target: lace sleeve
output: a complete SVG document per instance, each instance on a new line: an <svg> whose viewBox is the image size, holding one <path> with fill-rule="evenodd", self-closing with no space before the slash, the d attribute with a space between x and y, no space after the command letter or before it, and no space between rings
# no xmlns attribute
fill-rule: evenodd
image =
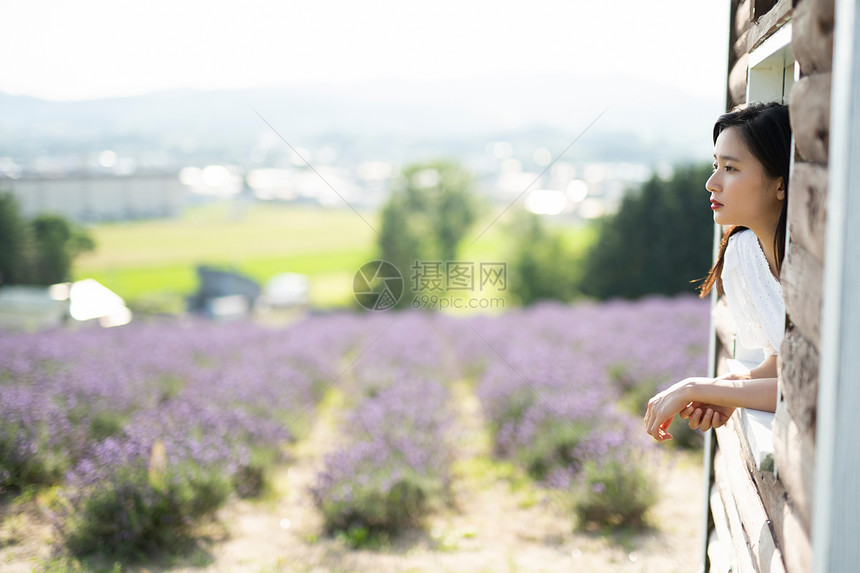
<svg viewBox="0 0 860 573"><path fill-rule="evenodd" d="M761 348L768 354L776 354L781 344L784 332L785 313L780 284L770 271L766 258L754 233L749 229L731 237L726 248L722 278L728 305L737 327L737 335L742 345L748 348Z"/></svg>

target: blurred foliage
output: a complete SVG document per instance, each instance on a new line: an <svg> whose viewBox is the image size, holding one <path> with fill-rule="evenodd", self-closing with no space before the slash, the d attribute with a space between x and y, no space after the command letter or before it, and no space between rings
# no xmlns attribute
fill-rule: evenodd
<svg viewBox="0 0 860 573"><path fill-rule="evenodd" d="M87 232L59 216L46 214L27 220L21 213L17 200L10 194L0 194L0 281L4 284L26 284L47 285L70 280L72 263L79 254L93 250L96 244Z"/></svg>
<svg viewBox="0 0 860 573"><path fill-rule="evenodd" d="M713 221L709 210L704 185L711 172L710 166L686 166L677 168L672 179L663 180L656 176L644 184L640 192L626 195L617 214L604 219L600 224L598 238L586 258L580 285L584 294L600 299L616 297L635 298L651 293L673 294L693 292L695 288L690 282L705 277L712 261Z"/></svg>
<svg viewBox="0 0 860 573"><path fill-rule="evenodd" d="M25 282L28 275L26 253L28 248L27 239L27 224L21 215L17 200L10 194L0 193L0 283L13 284Z"/></svg>
<svg viewBox="0 0 860 573"><path fill-rule="evenodd" d="M545 480L554 469L575 468L580 466L581 462L576 453L577 446L588 432L588 427L579 422L553 418L548 418L542 422L534 438L526 445L516 447L514 451L506 451L506 445L497 440L505 427L519 427L524 423L528 412L539 400L538 395L530 388L523 388L511 395L504 405L500 414L492 421L492 430L496 441L494 445L496 454L503 457L511 456L525 468L529 476L537 480Z"/></svg>
<svg viewBox="0 0 860 573"><path fill-rule="evenodd" d="M40 215L32 220L30 225L33 236L34 249L33 254L33 272L32 283L47 285L70 280L72 263L75 257L83 252L94 250L95 244L91 237L83 230L75 226L62 217L51 215Z"/></svg>
<svg viewBox="0 0 860 573"><path fill-rule="evenodd" d="M543 423L530 446L519 448L516 455L518 459L527 470L529 475L537 480L546 480L554 469L579 468L583 462L582 455L576 450L585 435L587 436L589 428L584 424L575 422L569 423L563 420L549 419Z"/></svg>
<svg viewBox="0 0 860 573"><path fill-rule="evenodd" d="M580 490L574 498L574 511L581 527L591 524L610 528L629 527L639 528L645 525L645 514L658 500L658 487L656 477L643 465L628 459L612 458L606 461L587 461L581 481L574 486Z"/></svg>
<svg viewBox="0 0 860 573"><path fill-rule="evenodd" d="M353 545L358 546L378 539L380 534L394 533L405 527L418 525L425 514L433 507L440 506L445 495L445 485L441 480L409 470L389 487L382 487L379 482L390 479L386 471L381 471L367 479L361 479L353 486L350 499L321 498L317 504L323 516L326 531L330 533L346 533L351 539Z"/></svg>
<svg viewBox="0 0 860 573"><path fill-rule="evenodd" d="M412 267L415 262L456 261L459 244L478 216L479 204L473 188L472 174L455 162L443 160L413 164L405 167L388 200L381 210L381 224L379 242L380 258L394 264L403 276L405 290L411 286ZM401 307L409 306L412 296L402 296L399 303Z"/></svg>
<svg viewBox="0 0 860 573"><path fill-rule="evenodd" d="M29 485L49 485L59 483L72 464L71 456L63 449L63 445L47 444L47 440L37 440L28 456L20 451L19 443L25 440L26 429L16 420L0 419L0 493L7 491L20 491Z"/></svg>
<svg viewBox="0 0 860 573"><path fill-rule="evenodd" d="M514 215L513 220L509 223L508 234L514 238L509 258L509 289L513 298L525 305L548 299L570 301L579 294L578 285L580 281L581 258L578 252L565 239L564 235L558 230L548 227L540 216L525 210L519 210Z"/></svg>
<svg viewBox="0 0 860 573"><path fill-rule="evenodd" d="M49 431L47 427L41 427L30 417L13 414L7 410L4 416L0 416L0 491L23 491L28 485L59 485L82 453L83 447L77 442L83 438L91 441L100 441L105 438L121 434L130 416L128 412L111 404L103 398L93 397L86 399L70 395L55 400L56 407L64 409L70 425L63 433ZM6 389L8 402L13 402L17 393ZM55 413L56 418L62 417L59 408Z"/></svg>
<svg viewBox="0 0 860 573"><path fill-rule="evenodd" d="M171 471L169 475L155 475L145 468L131 468L116 475L108 488L101 484L90 491L73 496L67 515L60 528L65 545L73 555L81 556L95 553L123 558L135 558L156 550L176 550L189 541L195 520L212 515L226 501L231 489L229 481L218 468L205 469L190 466L180 471Z"/></svg>

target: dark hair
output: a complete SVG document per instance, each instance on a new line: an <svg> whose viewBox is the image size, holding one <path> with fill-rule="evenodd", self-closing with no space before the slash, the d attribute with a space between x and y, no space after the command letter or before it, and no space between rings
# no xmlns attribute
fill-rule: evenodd
<svg viewBox="0 0 860 573"><path fill-rule="evenodd" d="M720 132L730 127L737 127L740 135L749 150L762 165L767 175L773 178L781 177L784 185L785 197L773 239L777 274L779 274L785 254L791 139L791 130L788 107L775 102L769 103L752 103L742 110L734 111L720 116L714 126L713 137L715 145ZM724 295L721 277L725 252L730 236L747 228L737 225L731 227L721 240L717 260L699 288L700 297L707 296L715 285L719 294Z"/></svg>

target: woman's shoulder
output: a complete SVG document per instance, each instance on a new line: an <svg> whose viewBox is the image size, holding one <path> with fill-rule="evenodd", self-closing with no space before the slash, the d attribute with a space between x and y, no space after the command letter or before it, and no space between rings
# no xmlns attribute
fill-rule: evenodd
<svg viewBox="0 0 860 573"><path fill-rule="evenodd" d="M732 268L739 264L740 260L755 254L755 249L759 249L758 241L754 232L748 228L730 235L724 256L724 268Z"/></svg>
<svg viewBox="0 0 860 573"><path fill-rule="evenodd" d="M757 239L755 233L750 229L744 229L733 234L729 239L727 248L731 247L733 244L735 249L748 248L755 246L757 247Z"/></svg>
<svg viewBox="0 0 860 573"><path fill-rule="evenodd" d="M753 231L746 229L731 236L726 249L722 279L730 310L735 318L742 344L749 348L765 348L769 353L780 347L784 325L784 307L782 301L780 284L771 273L757 237Z"/></svg>
<svg viewBox="0 0 860 573"><path fill-rule="evenodd" d="M726 291L737 286L738 290L746 290L751 295L757 296L764 293L768 296L781 297L781 288L778 280L771 272L766 257L754 232L748 229L744 229L731 236L725 252L723 272L721 276Z"/></svg>

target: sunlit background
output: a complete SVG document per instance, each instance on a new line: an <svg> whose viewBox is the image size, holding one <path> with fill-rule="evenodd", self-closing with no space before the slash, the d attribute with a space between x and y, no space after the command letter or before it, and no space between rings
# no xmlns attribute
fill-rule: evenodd
<svg viewBox="0 0 860 573"><path fill-rule="evenodd" d="M50 211L91 227L97 249L79 256L74 278L96 278L125 297L152 309L193 289L195 264L231 265L264 282L280 272L310 274L311 300L326 307L349 299L347 271L372 254L373 232L357 217L342 231L354 236L342 246L367 245L362 254L327 265L309 265L293 256L274 261L278 231L294 225L287 219L258 220L270 205L368 212L368 222L385 202L404 165L439 158L456 159L474 176L478 193L487 200L487 222L511 202L571 228L615 211L625 193L655 174L669 178L675 166L708 157L710 124L724 106L728 7L725 2L580 2L487 3L475 2L248 2L241 5L205 2L148 2L120 6L111 2L64 2L6 3L0 10L4 27L0 48L0 189L14 193L26 217ZM196 219L246 220L260 231L245 245L242 238L214 241L176 234L171 223ZM137 221L140 234L116 224ZM170 249L156 237L164 231L171 235Z"/></svg>

